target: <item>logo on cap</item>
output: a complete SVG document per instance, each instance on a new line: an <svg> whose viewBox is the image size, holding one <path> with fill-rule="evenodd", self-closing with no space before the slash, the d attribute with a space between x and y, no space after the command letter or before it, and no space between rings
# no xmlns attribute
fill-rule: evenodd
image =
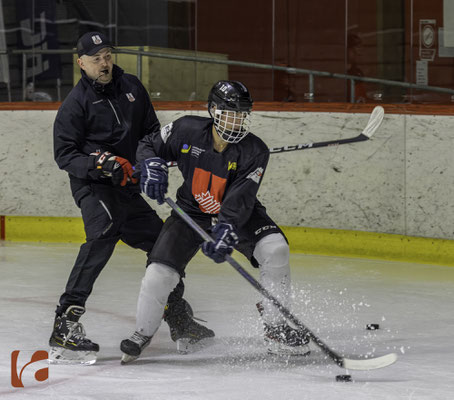
<svg viewBox="0 0 454 400"><path fill-rule="evenodd" d="M92 35L92 40L95 45L101 44L102 42L102 40L99 35L94 35L93 37Z"/></svg>

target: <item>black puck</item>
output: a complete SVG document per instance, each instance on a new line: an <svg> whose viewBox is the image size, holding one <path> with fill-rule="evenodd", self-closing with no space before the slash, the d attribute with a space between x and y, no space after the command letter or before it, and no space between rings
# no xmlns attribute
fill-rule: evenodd
<svg viewBox="0 0 454 400"><path fill-rule="evenodd" d="M351 375L337 375L336 377L336 381L339 382L351 382L352 380L352 379Z"/></svg>
<svg viewBox="0 0 454 400"><path fill-rule="evenodd" d="M366 327L367 330L378 330L379 328L379 324L374 324L375 323L371 324L367 324Z"/></svg>

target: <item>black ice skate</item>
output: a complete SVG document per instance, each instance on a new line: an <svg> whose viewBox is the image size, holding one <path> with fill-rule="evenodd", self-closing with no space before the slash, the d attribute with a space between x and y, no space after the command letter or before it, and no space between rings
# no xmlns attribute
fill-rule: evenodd
<svg viewBox="0 0 454 400"><path fill-rule="evenodd" d="M192 315L192 310L189 304L183 299L178 302L173 302L166 305L164 316L164 320L169 324L171 339L177 343L177 351L181 353L186 353L194 351L201 347L205 346L209 341L208 339L213 338L215 335L214 331L198 323Z"/></svg>
<svg viewBox="0 0 454 400"><path fill-rule="evenodd" d="M145 348L151 343L152 336L147 336L143 335L138 332L134 332L134 334L128 339L123 340L121 343L120 348L123 353L121 361L121 364L125 364L135 360L139 357L144 348Z"/></svg>
<svg viewBox="0 0 454 400"><path fill-rule="evenodd" d="M50 349L49 356L50 363L73 364L95 364L99 345L86 338L86 334L82 324L78 322L80 317L84 314L86 308L79 306L71 306L60 316L56 315L55 319L53 331L49 340Z"/></svg>
<svg viewBox="0 0 454 400"><path fill-rule="evenodd" d="M291 355L304 356L309 355L310 349L308 345L311 340L299 330L293 328L286 323L282 323L273 325L264 322L264 339L268 349L268 353L280 355ZM263 316L263 307L261 303L257 303L257 308L261 316Z"/></svg>

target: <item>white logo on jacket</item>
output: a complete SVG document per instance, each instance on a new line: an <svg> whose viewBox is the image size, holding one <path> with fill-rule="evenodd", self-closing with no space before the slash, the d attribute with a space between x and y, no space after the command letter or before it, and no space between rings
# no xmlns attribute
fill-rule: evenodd
<svg viewBox="0 0 454 400"><path fill-rule="evenodd" d="M250 173L247 177L247 179L250 179L259 184L260 180L263 175L264 170L261 166L254 171Z"/></svg>
<svg viewBox="0 0 454 400"><path fill-rule="evenodd" d="M134 102L135 100L135 98L132 93L126 93L126 96L130 102Z"/></svg>

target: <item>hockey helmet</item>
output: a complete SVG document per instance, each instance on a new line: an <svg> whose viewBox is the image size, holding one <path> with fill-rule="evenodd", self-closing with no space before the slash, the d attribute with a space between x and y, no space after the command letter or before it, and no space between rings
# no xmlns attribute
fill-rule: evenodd
<svg viewBox="0 0 454 400"><path fill-rule="evenodd" d="M214 120L214 125L217 133L223 140L229 143L239 143L249 132L251 121L251 112L253 101L247 88L241 82L233 81L221 80L214 85L211 90L208 97L208 108L210 115Z"/></svg>

